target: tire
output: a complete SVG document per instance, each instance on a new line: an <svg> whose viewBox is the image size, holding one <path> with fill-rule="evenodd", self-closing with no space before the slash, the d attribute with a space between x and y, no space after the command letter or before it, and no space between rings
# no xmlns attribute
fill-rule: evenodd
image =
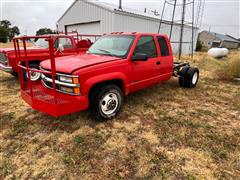
<svg viewBox="0 0 240 180"><path fill-rule="evenodd" d="M185 79L185 87L188 88L193 88L197 85L199 78L199 69L197 68L189 68L189 70L187 72Z"/></svg>
<svg viewBox="0 0 240 180"><path fill-rule="evenodd" d="M33 72L33 73L32 75L30 71L31 81L36 81L41 79L41 74L37 72ZM39 69L39 65L37 64L29 64L29 68L34 69L40 70ZM28 76L27 71L23 70L23 76L26 81L28 78Z"/></svg>
<svg viewBox="0 0 240 180"><path fill-rule="evenodd" d="M186 87L185 83L186 79L185 81L186 75L190 67L186 66L187 67L183 67L179 72L178 75L180 76L179 79L179 83L180 87Z"/></svg>
<svg viewBox="0 0 240 180"><path fill-rule="evenodd" d="M104 121L109 120L113 118L118 114L121 109L123 102L124 97L122 92L120 88L118 86L109 84L111 85L104 85L96 89L90 97L90 108L91 112L95 119L99 120L100 121Z"/></svg>
<svg viewBox="0 0 240 180"><path fill-rule="evenodd" d="M16 72L11 72L11 75L15 77L18 77L18 73Z"/></svg>

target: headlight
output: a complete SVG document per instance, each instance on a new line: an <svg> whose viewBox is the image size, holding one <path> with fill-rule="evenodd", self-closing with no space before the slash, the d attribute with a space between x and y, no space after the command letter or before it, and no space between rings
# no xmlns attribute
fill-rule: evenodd
<svg viewBox="0 0 240 180"><path fill-rule="evenodd" d="M69 93L72 94L79 95L80 93L80 85L79 78L78 76L64 75L58 74L59 78L59 82L65 83L67 84L61 84L59 87L59 89L63 92ZM77 85L77 87L72 87L72 85Z"/></svg>
<svg viewBox="0 0 240 180"><path fill-rule="evenodd" d="M62 82L71 83L75 84L79 84L79 78L78 77L74 77L68 76L70 77L66 76L63 76L59 75L59 80Z"/></svg>
<svg viewBox="0 0 240 180"><path fill-rule="evenodd" d="M73 82L72 78L73 79L72 77L61 76L60 75L59 80L63 82L72 83Z"/></svg>

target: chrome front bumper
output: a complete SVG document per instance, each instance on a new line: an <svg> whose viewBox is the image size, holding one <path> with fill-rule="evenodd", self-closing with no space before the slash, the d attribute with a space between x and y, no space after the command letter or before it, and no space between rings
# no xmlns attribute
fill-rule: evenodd
<svg viewBox="0 0 240 180"><path fill-rule="evenodd" d="M12 67L11 66L7 66L3 64L0 63L0 70L2 70L2 71L10 73L13 72Z"/></svg>

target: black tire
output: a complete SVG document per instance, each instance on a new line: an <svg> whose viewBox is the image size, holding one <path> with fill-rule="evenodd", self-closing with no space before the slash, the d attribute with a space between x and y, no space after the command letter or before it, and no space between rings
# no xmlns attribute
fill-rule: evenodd
<svg viewBox="0 0 240 180"><path fill-rule="evenodd" d="M185 87L188 88L193 88L197 85L199 78L199 69L197 68L189 68L189 70L187 72L185 79Z"/></svg>
<svg viewBox="0 0 240 180"><path fill-rule="evenodd" d="M179 79L179 83L180 87L186 87L185 83L186 79L185 81L186 75L190 67L189 66L185 66L187 67L183 67L179 72L178 75L180 76Z"/></svg>
<svg viewBox="0 0 240 180"><path fill-rule="evenodd" d="M118 86L111 84L107 85L104 85L100 87L95 89L95 90L90 96L90 110L91 112L94 117L95 118L100 121L104 121L109 120L113 118L118 114L121 109L123 102L124 97L122 92L120 88ZM103 103L104 103L104 98L107 96L109 96L113 94L116 99L117 96L117 104L114 104L115 100L111 100L111 99L107 102L107 106L110 106L110 110L108 111L114 111L110 114L108 114L104 113L102 106L106 105L100 104ZM111 107L112 108L114 109L111 110ZM113 103L114 105L110 104ZM112 107L113 105L114 107L114 108Z"/></svg>
<svg viewBox="0 0 240 180"><path fill-rule="evenodd" d="M40 70L38 69L40 69L38 64L29 64L29 68L36 69ZM28 73L24 70L23 69L23 74L24 80L27 80L28 79L27 74ZM35 81L40 80L41 79L41 75L37 80L32 80Z"/></svg>
<svg viewBox="0 0 240 180"><path fill-rule="evenodd" d="M16 72L12 72L11 75L15 77L18 77L18 73Z"/></svg>

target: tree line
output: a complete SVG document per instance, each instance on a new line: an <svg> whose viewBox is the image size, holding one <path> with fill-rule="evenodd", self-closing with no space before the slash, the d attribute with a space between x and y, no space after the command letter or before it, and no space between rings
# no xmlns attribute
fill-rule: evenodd
<svg viewBox="0 0 240 180"><path fill-rule="evenodd" d="M14 37L15 35L19 35L20 33L20 31L18 27L16 26L12 26L11 22L7 20L4 20L0 21L0 42L6 43L9 39L10 42Z"/></svg>
<svg viewBox="0 0 240 180"><path fill-rule="evenodd" d="M0 21L0 42L5 43L9 41L11 42L14 37L20 35L20 31L18 27L16 26L12 26L12 23L8 20L4 20ZM36 36L50 34L56 34L57 32L49 28L40 28L40 29L36 31Z"/></svg>

